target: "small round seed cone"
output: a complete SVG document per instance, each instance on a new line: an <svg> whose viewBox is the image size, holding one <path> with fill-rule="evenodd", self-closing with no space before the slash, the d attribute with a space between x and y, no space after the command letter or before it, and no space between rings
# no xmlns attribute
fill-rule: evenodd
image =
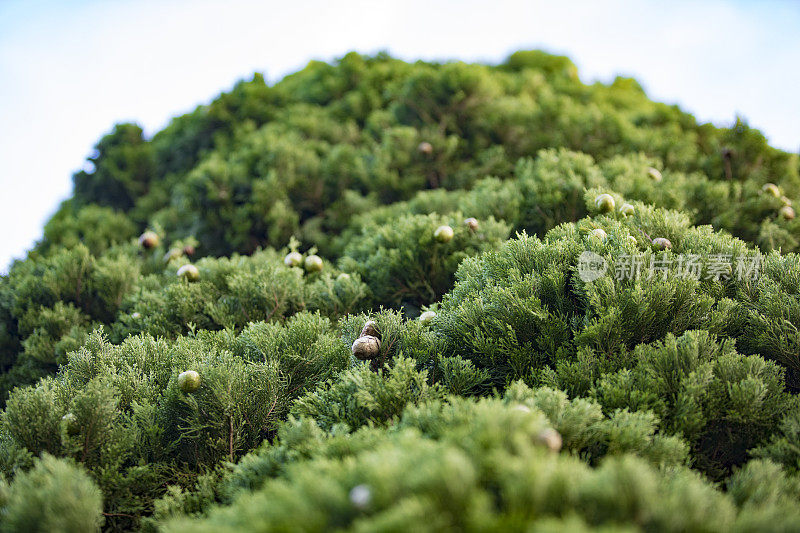
<svg viewBox="0 0 800 533"><path fill-rule="evenodd" d="M779 187L773 183L767 183L762 187L762 191L779 199L781 195L781 191Z"/></svg>
<svg viewBox="0 0 800 533"><path fill-rule="evenodd" d="M606 232L601 228L597 228L592 231L590 235L594 238L595 238L601 241L606 241L608 236Z"/></svg>
<svg viewBox="0 0 800 533"><path fill-rule="evenodd" d="M190 282L197 282L200 278L200 273L197 267L191 264L187 264L180 267L177 271L177 276L187 279Z"/></svg>
<svg viewBox="0 0 800 533"><path fill-rule="evenodd" d="M548 428L541 431L537 436L537 442L545 446L554 452L558 452L562 446L562 438L559 432L552 428Z"/></svg>
<svg viewBox="0 0 800 533"><path fill-rule="evenodd" d="M667 238L659 237L652 240L653 245L657 247L662 250L667 250L672 248L672 243Z"/></svg>
<svg viewBox="0 0 800 533"><path fill-rule="evenodd" d="M360 360L369 360L377 358L380 353L381 340L376 337L367 335L368 336L363 336L356 339L352 346L352 352L355 357Z"/></svg>
<svg viewBox="0 0 800 533"><path fill-rule="evenodd" d="M180 258L183 254L183 250L176 248L172 248L166 252L163 258L164 263L168 263L175 259Z"/></svg>
<svg viewBox="0 0 800 533"><path fill-rule="evenodd" d="M143 248L147 249L151 249L159 245L159 236L155 232L151 231L145 231L139 238L139 243Z"/></svg>
<svg viewBox="0 0 800 533"><path fill-rule="evenodd" d="M298 267L302 265L304 260L303 256L299 252L293 251L286 255L284 259L284 264L289 267Z"/></svg>
<svg viewBox="0 0 800 533"><path fill-rule="evenodd" d="M434 233L434 237L438 242L445 243L449 242L453 238L454 234L454 230L449 225L444 225L437 228Z"/></svg>
<svg viewBox="0 0 800 533"><path fill-rule="evenodd" d="M371 336L381 340L382 337L378 329L376 322L372 320L368 320L364 326L361 332L360 337Z"/></svg>
<svg viewBox="0 0 800 533"><path fill-rule="evenodd" d="M315 255L311 255L306 257L304 263L305 270L310 273L313 272L319 272L323 269L324 265L322 260L319 256Z"/></svg>
<svg viewBox="0 0 800 533"><path fill-rule="evenodd" d="M187 393L195 392L201 386L201 378L199 373L193 370L187 370L178 375L178 385L182 392Z"/></svg>
<svg viewBox="0 0 800 533"><path fill-rule="evenodd" d="M432 311L429 310L422 313L418 318L421 323L425 325L428 325L432 323L436 316L436 312Z"/></svg>
<svg viewBox="0 0 800 533"><path fill-rule="evenodd" d="M430 155L433 153L434 149L431 143L423 141L418 146L418 151L423 154L426 155Z"/></svg>
<svg viewBox="0 0 800 533"><path fill-rule="evenodd" d="M626 217L634 214L635 210L634 206L628 203L625 203L620 207L619 212L621 215Z"/></svg>
<svg viewBox="0 0 800 533"><path fill-rule="evenodd" d="M606 213L614 211L615 207L615 201L613 197L609 194L602 194L597 196L595 200L595 204L598 210L602 213Z"/></svg>

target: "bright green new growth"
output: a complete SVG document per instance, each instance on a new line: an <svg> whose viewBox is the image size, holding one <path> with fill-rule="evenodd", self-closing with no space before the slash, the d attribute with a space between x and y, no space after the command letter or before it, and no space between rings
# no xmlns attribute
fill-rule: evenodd
<svg viewBox="0 0 800 533"><path fill-rule="evenodd" d="M0 531L270 531L274 530L711 531L797 530L800 526L800 224L791 208L800 195L800 160L775 148L740 120L730 129L700 123L676 107L651 102L633 79L585 86L568 58L520 51L500 65L407 63L387 57L350 54L332 64L317 62L271 86L258 74L146 139L138 125L120 124L98 143L91 169L74 175L74 193L46 225L42 241L0 281ZM586 277L585 251L606 262L605 275ZM369 335L367 351L352 350L361 334ZM627 265L633 256L644 266L636 277ZM685 275L688 259L698 276Z"/></svg>

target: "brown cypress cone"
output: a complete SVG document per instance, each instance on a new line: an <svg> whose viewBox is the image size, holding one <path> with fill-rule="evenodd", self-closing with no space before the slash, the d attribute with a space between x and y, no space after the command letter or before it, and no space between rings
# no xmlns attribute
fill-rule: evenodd
<svg viewBox="0 0 800 533"><path fill-rule="evenodd" d="M377 324L374 320L368 320L364 326L361 332L360 337L369 336L375 337L380 340L382 337L378 329Z"/></svg>
<svg viewBox="0 0 800 533"><path fill-rule="evenodd" d="M381 340L373 336L362 336L355 340L352 346L352 352L355 357L360 360L371 360L377 358L380 353Z"/></svg>

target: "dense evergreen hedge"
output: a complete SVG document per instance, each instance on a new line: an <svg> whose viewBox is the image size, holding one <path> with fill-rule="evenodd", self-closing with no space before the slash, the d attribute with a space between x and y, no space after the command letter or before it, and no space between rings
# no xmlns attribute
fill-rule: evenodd
<svg viewBox="0 0 800 533"><path fill-rule="evenodd" d="M0 531L270 531L275 530L800 531L800 224L791 205L800 195L799 156L775 149L740 119L729 129L700 123L677 107L651 102L633 79L584 85L569 59L526 50L497 65L406 63L382 54L371 57L351 53L333 64L317 62L271 86L259 74L146 138L136 124L119 124L98 143L89 169L74 175L74 192L45 226L42 240L0 280ZM375 352L351 354L352 343L369 332ZM586 276L586 257L607 267L604 275ZM644 269L635 277L626 269L635 258Z"/></svg>

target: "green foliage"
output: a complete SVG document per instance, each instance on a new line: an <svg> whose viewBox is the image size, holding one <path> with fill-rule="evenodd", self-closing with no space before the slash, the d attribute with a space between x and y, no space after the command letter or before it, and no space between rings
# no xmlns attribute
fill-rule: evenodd
<svg viewBox="0 0 800 533"><path fill-rule="evenodd" d="M413 359L395 359L395 366L386 372L386 376L374 373L364 364L347 372L332 383L327 384L322 389L298 399L292 410L292 415L312 418L323 429L329 430L335 427L354 429L366 425L384 425L400 415L407 404L433 400L442 396L438 388L428 386L426 373L415 371Z"/></svg>
<svg viewBox="0 0 800 533"><path fill-rule="evenodd" d="M739 119L731 129L700 123L679 108L650 101L634 79L584 85L569 58L522 50L497 66L416 62L352 53L331 64L318 61L270 86L257 74L146 139L138 125L120 124L100 140L85 170L74 175L74 193L48 222L37 246L0 278L0 530L264 531L269 530L791 531L800 528L800 236L800 221L788 207L800 197L800 157L769 147L764 136ZM360 363L349 349L370 319L381 341L376 358ZM607 266L604 276L586 276L586 251ZM321 270L313 269L289 253L321 257ZM146 247L135 238L144 231L156 233L159 243ZM180 375L200 377L190 388ZM198 276L177 276L190 266Z"/></svg>
<svg viewBox="0 0 800 533"><path fill-rule="evenodd" d="M176 485L169 486L164 496L155 501L153 515L143 520L142 531L158 531L158 524L173 518L185 516L202 516L204 510L216 502L219 496L218 475L212 473L200 475L191 490L185 490L181 487Z"/></svg>
<svg viewBox="0 0 800 533"><path fill-rule="evenodd" d="M465 258L498 245L508 234L508 227L491 219L483 221L477 230L473 231L464 225L462 216L455 214L448 217L432 215L403 216L390 225L365 225L360 236L353 239L344 252L340 265L343 270L358 272L372 289L376 303L389 307L405 306L413 310L437 301L452 285L454 274L460 262ZM436 229L446 224L454 229L454 237L448 242L438 242L434 235Z"/></svg>
<svg viewBox="0 0 800 533"><path fill-rule="evenodd" d="M44 227L44 240L39 244L38 249L45 253L57 247L73 248L82 242L94 256L99 255L116 245L127 243L136 235L136 225L124 214L107 207L88 205L75 209L74 201L67 201Z"/></svg>
<svg viewBox="0 0 800 533"><path fill-rule="evenodd" d="M797 322L782 319L794 304L794 293L773 291L775 306L767 311L773 315L758 322L750 318L752 282L747 280L681 277L673 264L671 276L615 280L613 273L592 281L582 281L577 271L579 251L588 249L603 256L610 264L627 254L642 253L645 259L693 253L700 257L704 274L710 266L708 257L725 251L736 266L737 257L761 259L768 266L771 255L766 258L723 235L688 227L676 214L651 210L637 203L635 216L617 220L604 217L554 229L543 241L523 235L505 244L501 249L464 262L458 272L459 281L440 306L434 328L446 337L447 355L464 357L488 372L497 387L519 378L562 388L577 396L591 392L608 413L615 409L650 410L659 416L662 430L683 436L692 444L695 467L718 478L746 459L748 450L774 435L782 415L798 405L784 389L799 386L794 378L784 382L785 372L794 377L794 359L782 353L752 349L751 338L774 338L775 324L792 333ZM736 353L731 342L718 343L709 330L741 338L746 351L760 353L776 362ZM786 279L786 269L764 266L758 284L774 288L774 278ZM671 252L654 252L647 235L668 235L674 246ZM594 227L605 227L609 236L604 243L586 234ZM627 239L630 234L638 236L636 246Z"/></svg>
<svg viewBox="0 0 800 533"><path fill-rule="evenodd" d="M56 365L66 363L66 353L81 346L93 325L112 322L124 296L134 287L139 275L139 266L127 255L118 251L112 251L98 257L91 254L82 243L72 248L57 248L52 255L15 264L5 279L6 289L0 304L4 311L0 315L8 336L5 342L3 365L4 373L0 379L3 399L15 385L28 384L56 369Z"/></svg>
<svg viewBox="0 0 800 533"><path fill-rule="evenodd" d="M658 465L678 465L686 463L688 451L686 444L678 437L655 433L660 421L652 412L642 411L630 412L626 409L615 409L609 417L604 416L602 406L594 401L581 398L571 400L561 391L543 387L533 391L521 382L515 382L505 392L505 402L514 405L522 405L542 411L547 417L550 424L561 434L564 448L592 463L609 454L636 453Z"/></svg>
<svg viewBox="0 0 800 533"><path fill-rule="evenodd" d="M800 333L797 328L800 318L800 256L793 254L783 256L777 253L772 253L764 257L762 270L764 274L754 283L745 284L739 288L737 296L742 303L741 312L730 329L732 333L738 337L741 349L747 353L756 353L777 361L787 367L791 382L795 384L800 380Z"/></svg>
<svg viewBox="0 0 800 533"><path fill-rule="evenodd" d="M776 501L786 505L794 495L788 478L751 480L739 475L734 499L681 466L659 471L645 461L620 451L593 469L569 454L554 454L535 438L549 426L546 414L535 408L520 409L516 399L538 393L517 388L515 401L483 400L477 402L460 399L410 408L390 431L370 428L346 435L322 436L312 423L296 419L283 428L280 441L245 459L228 481L239 489L232 492L232 505L213 508L200 520L179 519L167 523L165 531L265 531L295 529L374 529L406 527L416 530L524 529L549 526L560 521L592 527L623 527L669 531L694 530L723 531L746 524L765 524L764 515L775 510ZM771 483L775 496L748 494L759 491L759 484ZM566 408L566 417L578 422L577 411ZM552 392L542 391L545 405ZM749 472L758 472L758 465L748 465ZM783 523L792 524L794 519L784 516Z"/></svg>
<svg viewBox="0 0 800 533"><path fill-rule="evenodd" d="M276 423L287 414L290 401L329 378L349 362L346 347L331 333L329 321L319 316L301 312L284 325L254 323L237 336L228 331L216 333L205 332L171 341L135 335L116 347L97 333L92 334L84 347L70 355L69 361L55 378L47 378L34 387L18 389L12 393L0 420L0 433L4 436L3 469L7 474L28 463L28 456L45 452L71 458L85 465L104 493L106 511L116 514L110 521L115 528L130 526L139 515L153 512L153 499L162 495L167 483L189 484L221 461L233 462L275 431ZM178 373L191 368L201 374L201 387L196 393L184 394L177 385Z"/></svg>
<svg viewBox="0 0 800 533"><path fill-rule="evenodd" d="M678 338L668 334L663 343L638 346L634 354L635 364L632 368L605 375L600 379L593 393L606 409L623 408L653 410L663 421L663 428L668 432L681 434L694 445L695 466L705 471L715 473L732 464L740 464L746 459L747 451L773 432L783 413L797 408L797 403L785 392L780 367L757 356L743 356L736 353L730 343L717 343L713 336L704 331L690 331Z"/></svg>
<svg viewBox="0 0 800 533"><path fill-rule="evenodd" d="M728 484L728 489L736 504L741 507L742 511L736 525L736 531L775 530L790 530L796 528L800 517L800 511L796 505L800 495L800 478L790 477L778 466L770 461L755 460L750 462L732 476Z"/></svg>
<svg viewBox="0 0 800 533"><path fill-rule="evenodd" d="M352 215L409 198L422 189L468 189L486 174L509 178L519 158L535 156L542 148L562 148L586 153L596 160L613 187L632 198L698 213L697 223L715 223L749 240L757 238L765 221L775 224L759 238L764 247L797 247L795 225L778 219L779 200L756 194L767 180L777 182L791 199L800 189L796 157L768 147L762 135L740 121L730 130L699 124L678 109L649 101L634 80L617 79L611 86L583 85L569 59L530 50L514 54L497 68L459 63L410 65L381 54L371 58L350 53L334 65L316 62L269 88L258 74L208 105L176 119L148 143L135 125L121 125L99 143L93 171L76 174L76 195L79 205L94 203L133 211L136 221L157 220L178 240L195 235L209 254L250 253L260 246L282 247L297 232L330 254L330 235L347 228ZM544 187L546 181L529 185L543 193L536 203L575 192L569 182L582 175L567 175L562 187ZM634 190L617 185L618 158L639 160L623 176ZM556 214L580 218L569 203L556 212L533 213L545 221ZM654 166L665 172L662 184L648 183L647 166ZM431 144L431 153L418 151L421 141Z"/></svg>
<svg viewBox="0 0 800 533"><path fill-rule="evenodd" d="M740 326L747 307L753 304L744 291L752 286L752 281L735 276L733 270L756 261L766 262L764 256L747 248L744 243L702 227L690 227L686 218L674 212L657 210L636 203L636 215L627 218L601 217L583 220L578 225L564 225L549 232L544 240L522 234L503 245L499 251L466 260L460 267L454 289L443 298L439 326L455 353L467 356L483 367L491 367L499 383L508 378L532 378L530 371L543 365L552 366L593 350L609 361L624 359L635 345L663 338L668 333L679 334L690 329L704 329L748 337L773 334L764 324L757 328ZM613 269L597 280L583 282L577 274L578 258L583 251L595 252L610 265L624 263L626 258L640 253L643 266L658 261L664 266L660 274L650 277L645 267L640 276L617 277ZM699 279L683 274L677 254L698 255ZM660 252L649 242L651 237L664 236L673 243L672 251ZM714 275L714 257L729 256L731 270ZM774 274L770 268L763 268L758 283L768 284ZM593 229L603 228L609 236L604 242L589 235ZM594 191L589 191L586 196L594 199ZM776 355L777 362L790 366ZM795 296L783 296L792 302Z"/></svg>
<svg viewBox="0 0 800 533"><path fill-rule="evenodd" d="M32 469L18 474L11 483L0 482L0 508L2 512L0 523L0 530L6 532L69 532L73 533L99 531L103 522L101 493L83 469L74 465L71 461L57 459L45 453L41 459L37 459Z"/></svg>
<svg viewBox="0 0 800 533"><path fill-rule="evenodd" d="M508 57L503 66L508 69L514 71L520 71L526 69L533 69L542 71L549 75L565 75L573 78L577 78L577 69L569 58L562 56L555 56L541 51L533 50L528 51L519 51L512 54Z"/></svg>
<svg viewBox="0 0 800 533"><path fill-rule="evenodd" d="M123 303L122 312L114 325L115 337L121 339L132 333L144 332L171 337L196 330L240 329L252 322L275 320L279 321L303 310L318 311L332 319L362 309L368 300L369 290L356 275L341 276L329 265L320 273L304 273L302 269L284 265L281 255L270 249L247 256L235 255L229 258L203 258L196 264L200 273L200 280L194 284L175 275L179 267L187 262L182 258L171 261L160 274L144 278L137 292L131 292Z"/></svg>
<svg viewBox="0 0 800 533"><path fill-rule="evenodd" d="M136 124L117 124L113 131L104 137L95 147L96 154L88 159L94 168L89 172L81 171L73 176L75 200L79 205L96 204L123 210L129 210L134 206L138 198L145 194L148 190L149 181L153 178L154 165L151 146L143 137L142 129Z"/></svg>
<svg viewBox="0 0 800 533"><path fill-rule="evenodd" d="M5 326L5 336L0 338L3 348L1 384L4 397L15 385L28 384L57 370L57 365L65 363L67 353L80 347L91 330L103 324L112 338L118 343L129 335L145 332L172 338L192 331L230 329L240 330L253 321L282 321L303 310L318 311L333 319L365 308L370 300L370 290L355 273L343 276L328 263L321 273L304 273L301 269L284 266L281 255L271 249L248 256L233 256L229 258L203 258L197 263L201 274L199 283L189 283L176 276L177 269L188 262L185 255L164 263L161 248L138 255L128 247L115 247L100 256L93 256L85 246L79 244L71 249L59 248L52 254L17 264L6 277L0 303L0 318Z"/></svg>
<svg viewBox="0 0 800 533"><path fill-rule="evenodd" d="M786 413L780 422L778 430L769 443L753 451L754 456L767 458L775 462L783 465L788 471L795 472L800 472L800 409L795 408Z"/></svg>

